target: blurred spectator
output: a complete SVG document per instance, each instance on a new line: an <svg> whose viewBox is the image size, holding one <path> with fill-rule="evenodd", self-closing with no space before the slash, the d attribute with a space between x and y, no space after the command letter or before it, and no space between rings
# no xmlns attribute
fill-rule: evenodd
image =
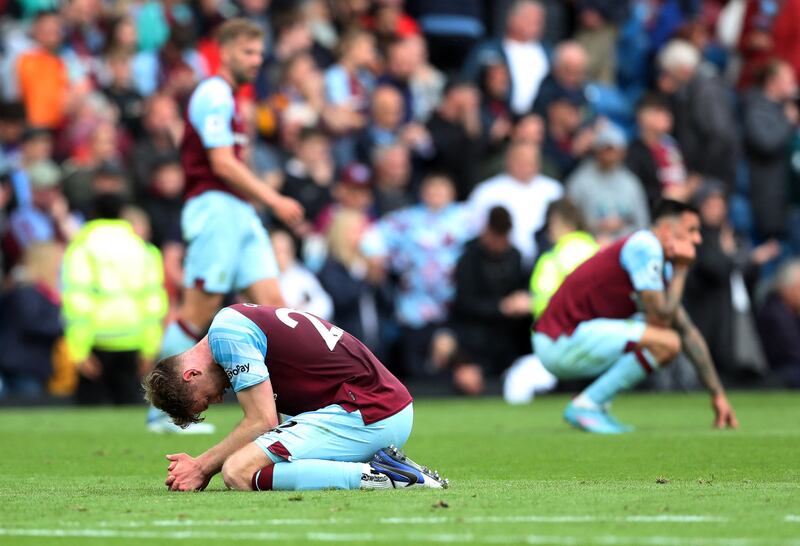
<svg viewBox="0 0 800 546"><path fill-rule="evenodd" d="M375 267L382 267L400 278L396 303L396 314L401 327L401 344L403 352L403 367L406 373L413 376L424 376L431 372L428 366L431 340L434 333L448 319L448 309L454 294L453 272L465 242L475 235L468 207L454 202L455 190L453 182L447 175L431 173L422 182L420 204L393 212L379 220L366 235L360 247Z"/></svg>
<svg viewBox="0 0 800 546"><path fill-rule="evenodd" d="M23 131L21 139L21 146L17 166L24 169L43 161L50 161L54 154L54 144L52 132L43 128L28 127Z"/></svg>
<svg viewBox="0 0 800 546"><path fill-rule="evenodd" d="M800 74L800 36L798 36L797 29L800 28L800 0L782 0L777 7L778 11L774 18L774 22L772 28L772 33L774 41L774 54L792 66L795 75Z"/></svg>
<svg viewBox="0 0 800 546"><path fill-rule="evenodd" d="M374 199L372 187L372 173L366 165L358 163L354 163L347 166L342 170L332 191L334 202L324 208L316 218L316 231L325 234L330 226L333 217L341 210L351 210L360 212L370 216L370 212Z"/></svg>
<svg viewBox="0 0 800 546"><path fill-rule="evenodd" d="M567 177L577 165L581 158L590 151L594 140L594 130L592 126L587 124L581 106L582 102L568 95L558 95L551 100L548 106L545 119L546 132L542 147L542 153L552 164L556 170L557 178L562 179Z"/></svg>
<svg viewBox="0 0 800 546"><path fill-rule="evenodd" d="M670 134L673 124L673 118L667 102L657 95L651 94L644 97L637 106L637 122L638 132L636 137L630 144L626 157L626 165L641 182L647 196L651 214L656 204L662 197L685 202L690 200L699 182L696 177L688 178L682 155L677 143Z"/></svg>
<svg viewBox="0 0 800 546"><path fill-rule="evenodd" d="M112 102L118 111L119 119L127 132L132 137L139 137L142 132L141 124L144 107L144 100L142 96L135 88L131 65L132 57L130 52L121 49L109 52L106 58L106 64L109 74L109 80L103 88L103 92L107 99Z"/></svg>
<svg viewBox="0 0 800 546"><path fill-rule="evenodd" d="M363 212L352 210L340 210L334 216L327 236L328 256L318 275L321 284L332 298L334 309L333 314L335 323L346 331L360 339L383 361L387 362L388 354L387 326L391 321L392 295L378 268L370 268L360 251L361 240L371 221Z"/></svg>
<svg viewBox="0 0 800 546"><path fill-rule="evenodd" d="M52 356L55 342L63 333L60 313L59 274L63 247L55 243L34 243L27 247L24 255L22 281L0 296L0 344L4 348L0 355L0 398L16 395L34 397L45 394L47 381L53 371Z"/></svg>
<svg viewBox="0 0 800 546"><path fill-rule="evenodd" d="M371 122L362 134L358 147L361 161L367 163L370 159L376 148L401 143L406 144L414 154L421 158L430 158L434 151L431 136L425 126L415 122L405 123L403 119L403 100L401 94L394 86L386 85L380 85L375 89L371 110Z"/></svg>
<svg viewBox="0 0 800 546"><path fill-rule="evenodd" d="M619 238L649 226L648 202L640 181L625 166L626 138L621 129L608 121L600 125L593 144L594 157L584 159L566 182L567 195L581 210L593 235L602 246Z"/></svg>
<svg viewBox="0 0 800 546"><path fill-rule="evenodd" d="M177 303L183 279L183 269L182 265L184 250L181 227L181 214L185 184L185 176L178 157L174 155L160 157L154 166L150 184L145 195L141 200L142 205L150 220L152 231L150 240L163 254L165 284L171 303Z"/></svg>
<svg viewBox="0 0 800 546"><path fill-rule="evenodd" d="M102 170L105 176L118 176L124 185L126 195L130 197L133 193L119 156L118 133L116 126L110 122L104 122L95 127L87 147L82 154L77 154L72 158L64 163L64 193L72 209L80 211L88 217L91 213L94 180L98 170Z"/></svg>
<svg viewBox="0 0 800 546"><path fill-rule="evenodd" d="M476 0L407 0L409 12L416 16L430 49L432 63L438 68L449 73L457 71L475 44L486 32L483 16L483 2Z"/></svg>
<svg viewBox="0 0 800 546"><path fill-rule="evenodd" d="M427 122L434 111L440 103L446 83L446 78L444 74L430 63L428 59L428 47L423 37L416 34L406 38L407 46L416 60L414 64L416 68L412 74L410 82L413 99L413 119L421 123Z"/></svg>
<svg viewBox="0 0 800 546"><path fill-rule="evenodd" d="M385 72L378 78L377 85L382 86L392 86L400 93L402 100L402 123L408 123L414 119L414 113L418 110L412 88L412 79L424 60L419 53L417 42L407 38L393 41L386 49Z"/></svg>
<svg viewBox="0 0 800 546"><path fill-rule="evenodd" d="M24 103L29 124L50 129L57 129L62 125L67 112L70 90L66 64L58 55L63 40L62 19L58 12L44 11L36 15L31 30L31 34L35 44L31 50L21 54L17 61L16 73L18 82L19 95Z"/></svg>
<svg viewBox="0 0 800 546"><path fill-rule="evenodd" d="M314 275L297 261L295 244L293 238L285 231L277 230L269 234L279 270L279 281L281 293L288 307L312 314L326 320L332 320L334 308L331 298L322 287Z"/></svg>
<svg viewBox="0 0 800 546"><path fill-rule="evenodd" d="M795 130L800 122L800 115L796 102L798 88L791 66L781 61L772 61L764 67L757 76L758 87L746 96L744 106L743 138L750 176L750 195L758 237L763 240L775 237L779 238L785 234L787 218L787 194L789 167L786 155Z"/></svg>
<svg viewBox="0 0 800 546"><path fill-rule="evenodd" d="M379 46L383 46L398 38L405 38L419 33L419 28L416 21L403 11L404 5L404 0L380 0L372 2L371 13L361 20L361 25L376 36Z"/></svg>
<svg viewBox="0 0 800 546"><path fill-rule="evenodd" d="M163 285L163 268L160 251L137 236L128 222L120 219L124 199L121 184L107 180L97 185L94 201L95 216L70 243L65 254L63 270L63 294L66 337L71 359L78 367L80 375L76 398L79 404L131 404L142 403L139 379L146 372L159 347L162 333L162 322L166 313L166 295Z"/></svg>
<svg viewBox="0 0 800 546"><path fill-rule="evenodd" d="M537 319L545 310L552 296L564 280L573 270L596 252L599 246L588 231L580 209L568 199L560 199L551 203L547 210L547 237L553 247L539 256L530 279L531 306L534 318Z"/></svg>
<svg viewBox="0 0 800 546"><path fill-rule="evenodd" d="M731 102L731 93L722 80L715 75L700 69L700 53L696 47L685 41L672 40L658 53L658 63L662 73L659 78L659 84L662 91L670 95L675 123L673 134L678 142L690 172L718 179L726 183L729 190L733 188L738 157L737 142L737 129Z"/></svg>
<svg viewBox="0 0 800 546"><path fill-rule="evenodd" d="M26 169L27 177L31 190L31 202L20 206L11 214L9 221L9 256L13 259L19 257L30 244L37 242L69 242L81 226L79 218L70 212L67 202L60 189L61 175L59 168L52 161L44 160L32 165Z"/></svg>
<svg viewBox="0 0 800 546"><path fill-rule="evenodd" d="M518 116L529 112L537 95L541 84L550 69L547 53L540 41L543 31L545 13L541 4L532 0L516 0L508 12L505 33L502 38L490 40L478 45L464 62L463 69L464 77L477 82L484 56L502 56L509 68L511 80L511 94L510 103L512 112Z"/></svg>
<svg viewBox="0 0 800 546"><path fill-rule="evenodd" d="M154 94L145 101L142 123L143 133L137 140L131 154L130 165L136 184L136 194L140 195L148 185L154 164L159 158L169 154L178 154L177 144L183 133L183 123L177 103L172 97L162 94Z"/></svg>
<svg viewBox="0 0 800 546"><path fill-rule="evenodd" d="M377 61L377 56L374 37L369 33L359 29L354 29L343 35L338 45L339 54L336 63L327 69L324 76L326 98L331 104L349 109L355 113L366 114L370 99L370 94L374 87L374 78L370 70L374 68Z"/></svg>
<svg viewBox="0 0 800 546"><path fill-rule="evenodd" d="M800 260L793 259L782 266L775 278L774 287L758 310L757 317L759 328L770 367L779 377L783 387L800 388Z"/></svg>
<svg viewBox="0 0 800 546"><path fill-rule="evenodd" d="M585 49L589 53L587 70L590 78L606 84L614 84L616 76L616 62L615 47L620 24L625 20L629 7L630 2L620 2L616 0L578 0L576 4L577 30L575 38Z"/></svg>
<svg viewBox="0 0 800 546"><path fill-rule="evenodd" d="M481 112L482 128L484 132L484 137L490 145L495 145L507 138L512 128L510 104L510 94L511 86L509 70L502 57L498 54L493 57L488 55L483 59L479 76L479 88L481 100Z"/></svg>
<svg viewBox="0 0 800 546"><path fill-rule="evenodd" d="M772 30L779 11L778 2L772 0L760 1L746 1L742 18L740 35L737 43L737 47L741 61L741 66L737 88L743 90L749 88L755 81L757 71L774 56L774 48L775 42Z"/></svg>
<svg viewBox="0 0 800 546"><path fill-rule="evenodd" d="M542 83L533 106L533 112L542 116L546 116L551 102L556 99L568 98L570 102L579 108L584 109L587 105L586 90L588 55L586 49L579 43L575 41L566 41L559 44L554 50L553 61L550 72Z"/></svg>
<svg viewBox="0 0 800 546"><path fill-rule="evenodd" d="M737 241L727 218L728 212L724 184L718 181L709 180L698 191L695 199L701 214L701 227L702 243L697 249L697 257L687 279L684 295L684 306L705 338L720 374L735 379L744 366L755 363L744 361L754 359L752 351L760 351L760 344L755 332L745 280L758 274L758 267L780 254L780 246L774 240L748 252L746 246ZM750 356L737 349L745 337L750 348ZM739 312L743 314L746 324L737 324Z"/></svg>
<svg viewBox="0 0 800 546"><path fill-rule="evenodd" d="M26 118L24 105L19 102L8 102L4 101L0 103L0 156L3 156L8 163L17 163L19 158L22 139L25 128L25 124Z"/></svg>
<svg viewBox="0 0 800 546"><path fill-rule="evenodd" d="M296 153L286 164L285 170L286 174L281 192L285 195L297 200L304 208L308 220L292 228L292 232L297 236L301 237L313 232L313 219L317 218L326 206L332 202L331 189L334 182L335 169L331 155L329 140L325 134L319 131L308 129L302 132Z"/></svg>
<svg viewBox="0 0 800 546"><path fill-rule="evenodd" d="M485 228L479 236L466 244L455 269L455 294L449 323L455 332L458 349L454 359L454 383L459 390L468 394L479 394L483 389L483 375L500 375L518 357L530 351L530 297L526 289L527 275L523 270L521 253L511 245L509 237L512 227L511 216L504 207L494 207L490 210Z"/></svg>
<svg viewBox="0 0 800 546"><path fill-rule="evenodd" d="M379 217L399 209L412 205L414 201L412 194L412 169L410 152L404 144L395 144L376 149L373 154L374 192L374 206L376 213Z"/></svg>
<svg viewBox="0 0 800 546"><path fill-rule="evenodd" d="M510 212L512 220L511 242L521 253L526 267L532 266L538 247L535 237L537 232L544 226L546 211L549 203L563 197L563 188L560 183L539 173L540 159L539 151L535 144L522 140L511 143L506 155L506 171L480 183L470 195L469 203L481 226L487 221L489 211L496 206L502 206Z"/></svg>
<svg viewBox="0 0 800 546"><path fill-rule="evenodd" d="M466 200L476 183L477 165L483 153L484 144L478 91L473 84L455 82L448 87L438 108L427 124L427 129L431 136L435 153L431 161L431 167L448 173L456 183L457 200Z"/></svg>

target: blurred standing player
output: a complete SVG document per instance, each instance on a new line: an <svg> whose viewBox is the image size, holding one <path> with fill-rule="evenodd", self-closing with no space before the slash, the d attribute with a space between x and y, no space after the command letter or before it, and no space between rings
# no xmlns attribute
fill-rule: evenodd
<svg viewBox="0 0 800 546"><path fill-rule="evenodd" d="M614 243L587 260L565 279L537 323L533 337L534 351L548 370L560 379L598 377L567 406L564 415L566 421L577 428L596 433L615 434L632 430L608 414L608 405L619 391L633 387L651 373L672 361L682 349L693 364L712 396L712 405L716 415L715 426L736 428L738 424L716 371L705 341L681 304L687 273L695 257L696 247L701 241L699 213L692 206L664 199L655 211L652 229L638 231ZM638 311L643 317L634 316Z"/></svg>
<svg viewBox="0 0 800 546"><path fill-rule="evenodd" d="M224 295L232 291L241 291L251 301L259 304L282 305L283 301L277 280L278 270L267 233L249 200L267 205L287 226L302 221L303 209L297 202L276 192L259 179L242 160L246 137L234 95L239 87L254 80L263 61L264 37L260 27L244 19L230 19L219 28L217 38L220 47L221 63L218 75L202 81L191 95L186 116L186 126L180 148L181 161L186 177L185 203L181 217L183 236L187 243L185 262L183 298L177 320L168 326L161 349L161 357L176 354L192 346L201 338L222 303ZM156 431L172 430L164 415L153 411L148 420L149 429Z"/></svg>

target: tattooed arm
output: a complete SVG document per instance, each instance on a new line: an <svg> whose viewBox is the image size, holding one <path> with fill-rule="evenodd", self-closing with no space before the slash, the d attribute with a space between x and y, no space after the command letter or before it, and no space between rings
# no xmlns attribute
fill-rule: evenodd
<svg viewBox="0 0 800 546"><path fill-rule="evenodd" d="M738 428L738 423L734 411L729 403L713 362L707 345L702 335L693 322L684 308L680 306L675 316L674 325L681 337L683 351L692 363L702 381L709 391L712 397L712 406L716 415L715 423L716 428Z"/></svg>

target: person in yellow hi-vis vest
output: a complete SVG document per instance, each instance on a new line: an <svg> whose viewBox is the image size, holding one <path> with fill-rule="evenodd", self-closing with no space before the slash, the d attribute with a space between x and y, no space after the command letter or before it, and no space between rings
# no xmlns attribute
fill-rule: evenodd
<svg viewBox="0 0 800 546"><path fill-rule="evenodd" d="M86 224L67 247L63 265L63 310L65 322L65 337L70 356L78 367L79 377L76 399L79 404L131 404L143 402L139 376L147 372L158 351L162 336L162 322L167 311L167 296L163 284L163 265L160 251L136 235L128 222L119 218L124 199L113 183L102 188L95 198L95 219Z"/></svg>
<svg viewBox="0 0 800 546"><path fill-rule="evenodd" d="M539 257L530 280L531 303L534 319L538 319L546 308L551 298L568 274L587 259L596 253L599 247L591 234L585 231L583 216L579 208L567 199L561 199L550 204L546 216L548 237L554 246Z"/></svg>

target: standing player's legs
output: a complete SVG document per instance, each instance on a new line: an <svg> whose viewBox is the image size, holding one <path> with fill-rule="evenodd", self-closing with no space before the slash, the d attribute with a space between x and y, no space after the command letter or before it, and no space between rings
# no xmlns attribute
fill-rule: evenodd
<svg viewBox="0 0 800 546"><path fill-rule="evenodd" d="M243 292L247 300L255 304L281 307L285 306L278 281L279 271L270 240L266 230L251 207L247 220L249 228L242 242L241 252L235 278L235 286Z"/></svg>
<svg viewBox="0 0 800 546"><path fill-rule="evenodd" d="M382 474L373 470L367 463L376 452L392 444L402 446L410 434L413 421L413 409L410 405L395 415L365 426L359 412L349 413L336 404L322 409L296 416L235 453L222 466L223 479L229 488L241 490L303 490L326 489L393 488L392 481Z"/></svg>
<svg viewBox="0 0 800 546"><path fill-rule="evenodd" d="M548 370L561 379L592 377L598 378L571 402L565 413L566 420L577 427L594 432L617 433L628 430L605 411L616 394L637 384L649 374L672 360L680 350L680 339L674 331L649 325L641 321L597 319L583 323L569 336L563 336L554 341L544 334L538 333L533 337L537 355Z"/></svg>
<svg viewBox="0 0 800 546"><path fill-rule="evenodd" d="M241 250L251 228L250 221L243 221L252 207L231 195L221 192L211 191L189 200L182 211L182 229L187 248L184 263L184 286L182 302L176 319L167 326L158 358L165 358L189 349L202 338L211 321L221 305L225 294L233 290L240 259ZM181 430L170 422L167 416L155 408L151 408L148 415L148 429L157 432L177 432ZM197 424L184 430L188 432L212 432L212 426L208 424Z"/></svg>

